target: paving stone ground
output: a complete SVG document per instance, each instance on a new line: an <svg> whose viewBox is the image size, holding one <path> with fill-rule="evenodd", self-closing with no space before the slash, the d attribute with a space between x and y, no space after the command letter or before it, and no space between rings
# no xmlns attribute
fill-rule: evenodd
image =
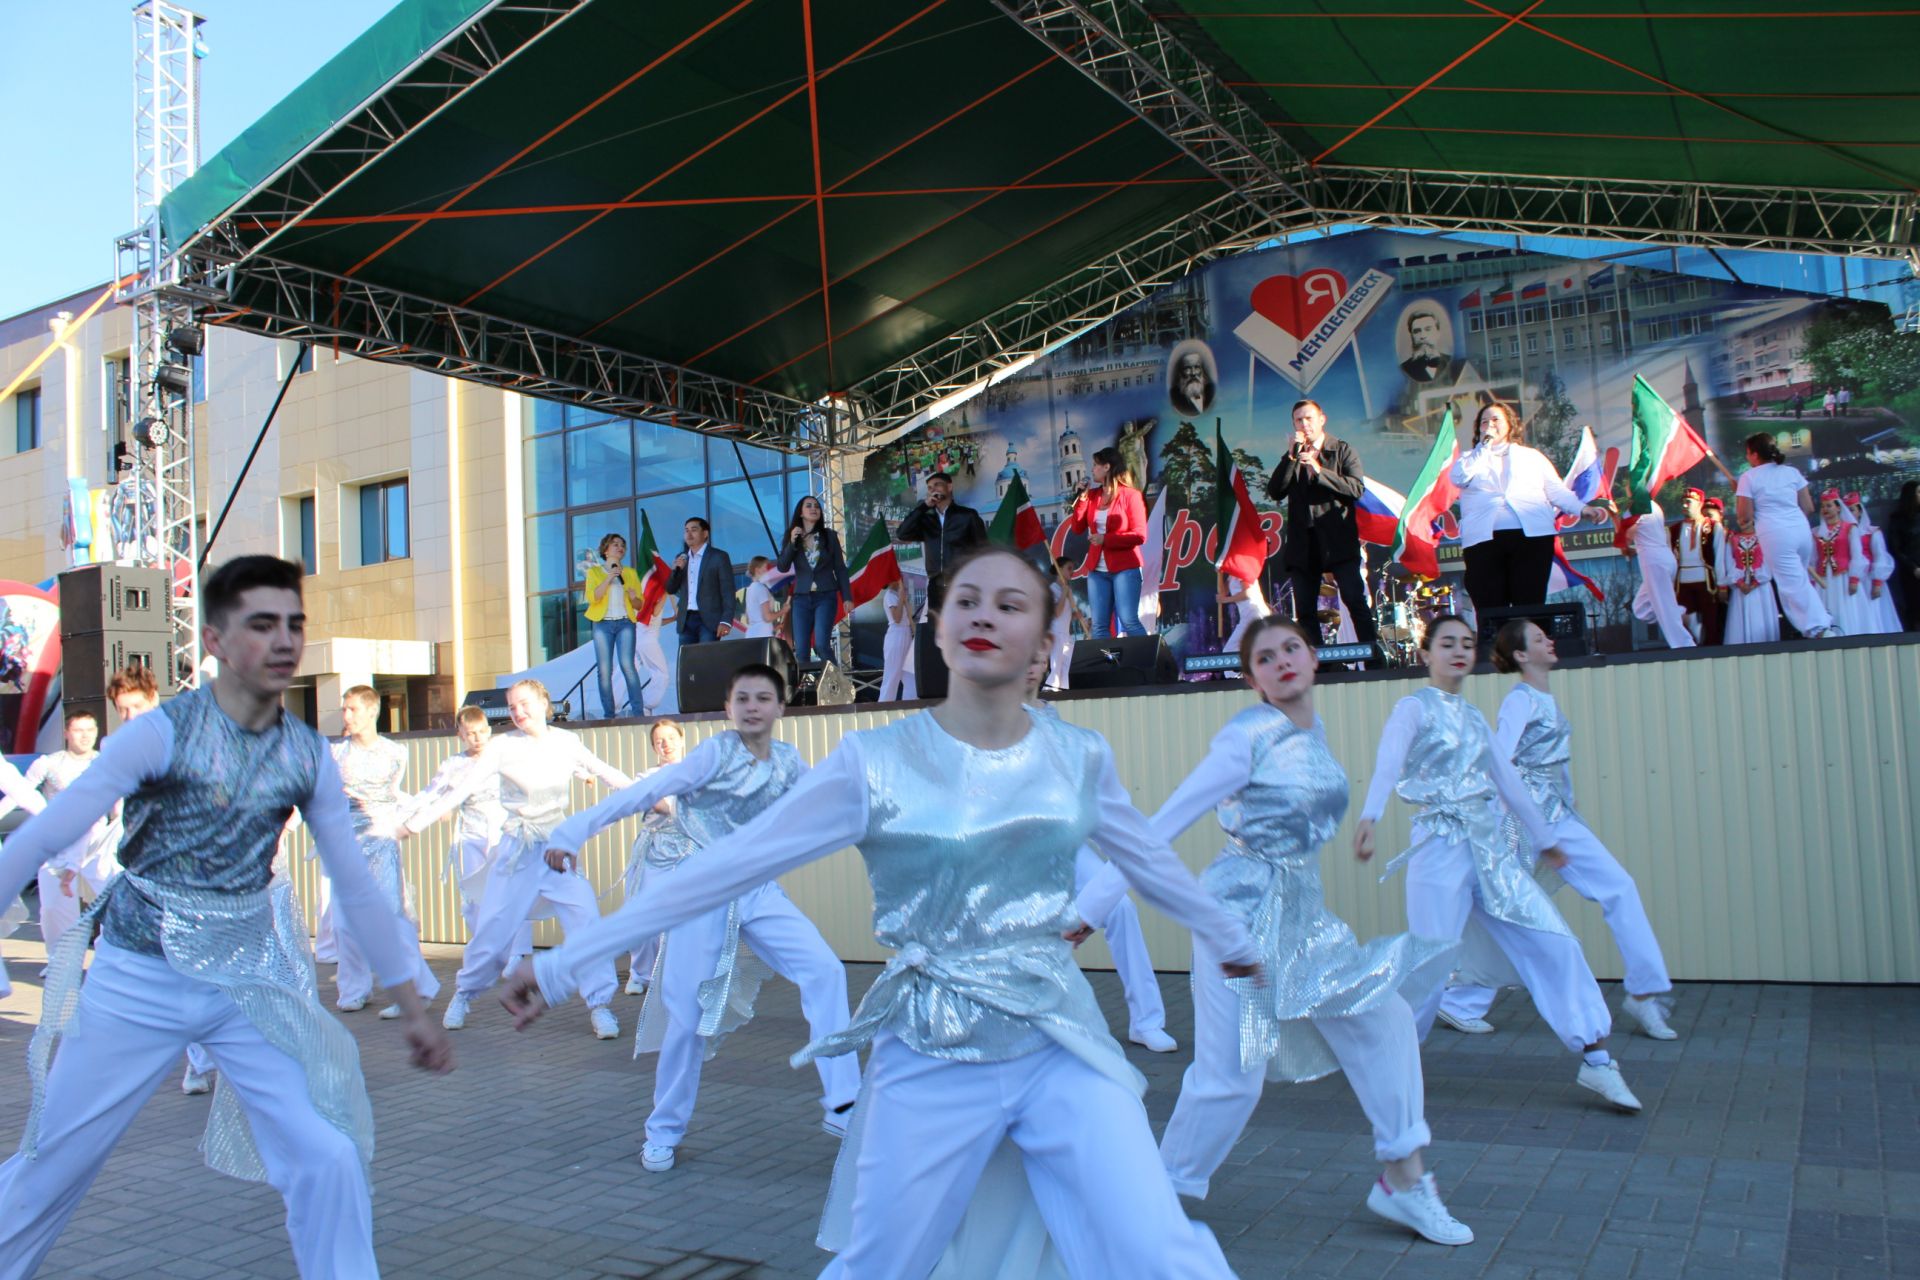
<svg viewBox="0 0 1920 1280"><path fill-rule="evenodd" d="M1424 1055L1432 1165L1450 1205L1479 1238L1457 1251L1424 1244L1370 1216L1362 1206L1375 1167L1366 1125L1342 1078L1269 1090L1207 1201L1189 1207L1217 1233L1241 1276L1420 1277L1424 1280L1660 1280L1667 1277L1790 1277L1802 1280L1920 1275L1920 989L1688 984L1677 990L1677 1043L1616 1036L1615 1052L1647 1109L1634 1118L1606 1111L1573 1085L1574 1067L1522 996L1508 994L1492 1014L1499 1032L1474 1038L1436 1029ZM630 1058L630 1039L595 1042L577 1004L518 1036L491 1002L457 1036L458 1072L433 1079L406 1068L394 1024L352 1014L377 1115L376 1237L387 1277L570 1280L789 1280L816 1275L827 1259L811 1242L836 1146L818 1127L817 1076L784 1065L806 1036L793 988L775 981L764 990L760 1016L707 1065L695 1123L673 1172L647 1175L637 1162L652 1070ZM50 1277L267 1278L293 1275L274 1193L206 1171L195 1148L208 1105L167 1085L140 1115L40 1274ZM16 937L2 944L18 990L0 1009L0 1142L12 1143L27 1107L23 1054L38 1012L39 941ZM1181 1054L1128 1053L1152 1083L1146 1103L1156 1130L1169 1115L1185 1064L1192 1009L1183 975L1160 977ZM1125 1027L1120 987L1110 973L1093 982L1114 1027ZM457 951L430 947L434 969L450 984ZM856 1000L878 967L848 966ZM615 1005L628 1032L641 1001L624 995Z"/></svg>

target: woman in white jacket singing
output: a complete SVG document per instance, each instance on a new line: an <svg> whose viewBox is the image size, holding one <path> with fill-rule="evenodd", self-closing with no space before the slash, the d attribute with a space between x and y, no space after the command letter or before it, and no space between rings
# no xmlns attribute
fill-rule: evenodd
<svg viewBox="0 0 1920 1280"><path fill-rule="evenodd" d="M1558 513L1605 520L1605 511L1585 507L1561 479L1546 455L1524 444L1525 426L1512 407L1496 401L1481 408L1475 419L1473 447L1454 464L1449 477L1459 490L1460 534L1464 557L1464 586L1476 610L1544 604L1552 569L1553 545Z"/></svg>

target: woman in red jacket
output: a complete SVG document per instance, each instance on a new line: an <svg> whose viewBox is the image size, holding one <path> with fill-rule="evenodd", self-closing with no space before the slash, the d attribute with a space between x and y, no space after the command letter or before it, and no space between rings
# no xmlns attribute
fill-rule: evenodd
<svg viewBox="0 0 1920 1280"><path fill-rule="evenodd" d="M1090 542L1088 557L1081 567L1088 581L1088 601L1094 638L1110 636L1112 620L1117 616L1122 634L1133 637L1146 634L1138 614L1142 584L1139 548L1145 538L1146 515L1143 498L1117 448L1107 447L1095 452L1092 459L1093 484L1079 497L1069 521L1070 530L1088 535Z"/></svg>

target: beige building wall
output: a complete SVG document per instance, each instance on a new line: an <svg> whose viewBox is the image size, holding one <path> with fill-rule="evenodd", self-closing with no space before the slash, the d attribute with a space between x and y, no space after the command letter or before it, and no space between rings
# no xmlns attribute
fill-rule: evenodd
<svg viewBox="0 0 1920 1280"><path fill-rule="evenodd" d="M1637 881L1674 976L1685 981L1920 982L1920 785L1920 640L1843 649L1616 664L1560 673L1554 689L1574 727L1573 775L1580 809ZM1404 930L1404 880L1378 881L1379 869L1408 842L1408 808L1396 799L1380 827L1377 859L1362 866L1350 854L1353 823L1369 783L1378 735L1395 702L1420 686L1409 678L1326 686L1317 697L1333 752L1346 768L1353 788L1352 811L1321 859L1328 901L1362 938ZM1212 734L1252 699L1243 688L1214 692L1066 700L1057 704L1067 719L1104 733L1137 805L1151 813L1204 754ZM871 935L871 898L857 853L844 849L782 879L785 887L844 959L885 959ZM464 941L456 893L438 877L448 834L444 824L407 845L408 871L419 896L423 936L435 941ZM789 715L778 732L814 762L847 731L884 724L902 711ZM1621 965L1598 909L1564 888L1556 899L1599 977L1618 978ZM585 866L611 911L637 823L599 835L585 850ZM580 736L602 757L631 774L648 766L642 726L585 729ZM1175 923L1142 906L1142 921L1156 967L1179 972L1189 968L1189 939ZM408 738L411 786L421 785L454 746L448 737ZM1218 825L1204 818L1178 841L1179 852L1196 873L1220 850ZM1466 692L1491 718L1510 684L1506 677L1476 676ZM1079 953L1089 967L1111 966L1098 936ZM687 721L690 746L719 730L718 720ZM592 804L596 793L577 783L575 806ZM310 900L312 863L302 863L301 890ZM559 940L551 922L541 925L543 944Z"/></svg>
<svg viewBox="0 0 1920 1280"><path fill-rule="evenodd" d="M203 531L210 532L223 504L234 499L213 549L213 562L249 552L300 558L299 499L315 498L316 569L307 582L310 648L302 679L321 729L337 732L339 690L362 681L410 691L436 715L450 715L465 692L525 665L526 655L518 471L523 401L516 395L410 369L314 350L311 371L297 374L243 481L240 470L298 349L295 345L216 326L207 328L205 402L197 405L197 503ZM0 322L0 388L51 346L54 351L22 386L41 392L43 446L15 457L13 398L0 405L0 484L12 499L0 509L0 575L37 583L70 564L59 535L69 475L85 476L93 487L109 483L110 359L125 359L131 331L130 313L108 305L87 321L51 328L63 310L77 318L99 289ZM359 496L362 485L401 477L409 481L409 556L366 565L359 540Z"/></svg>

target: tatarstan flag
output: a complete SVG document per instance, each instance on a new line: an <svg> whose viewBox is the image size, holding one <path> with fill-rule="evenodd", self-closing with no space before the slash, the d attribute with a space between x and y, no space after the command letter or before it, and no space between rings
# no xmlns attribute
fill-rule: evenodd
<svg viewBox="0 0 1920 1280"><path fill-rule="evenodd" d="M661 556L646 514L642 509L640 542L634 563L644 567L640 600L637 606L637 618L643 624L650 624L667 594L671 568L667 561Z"/></svg>
<svg viewBox="0 0 1920 1280"><path fill-rule="evenodd" d="M852 607L857 607L879 596L885 587L900 575L897 558L885 519L877 519L850 564L850 585L852 593ZM842 601L836 621L843 620L849 610L848 602Z"/></svg>
<svg viewBox="0 0 1920 1280"><path fill-rule="evenodd" d="M1039 545L1047 539L1040 520L1032 505L1023 478L1014 476L988 530L989 542L1022 550Z"/></svg>
<svg viewBox="0 0 1920 1280"><path fill-rule="evenodd" d="M1450 404L1430 452L1408 494L1394 539L1390 558L1422 578L1435 579L1440 573L1437 557L1440 524L1459 493L1449 475L1459 453L1453 410Z"/></svg>
<svg viewBox="0 0 1920 1280"><path fill-rule="evenodd" d="M1217 554L1214 564L1220 572L1246 583L1258 581L1264 569L1268 548L1260 517L1253 504L1244 474L1226 446L1219 422L1216 418L1216 471L1215 475Z"/></svg>
<svg viewBox="0 0 1920 1280"><path fill-rule="evenodd" d="M1639 374L1635 377L1632 395L1632 449L1627 471L1630 512L1641 516L1650 513L1655 495L1662 486L1710 456L1710 449L1684 417L1673 410Z"/></svg>

